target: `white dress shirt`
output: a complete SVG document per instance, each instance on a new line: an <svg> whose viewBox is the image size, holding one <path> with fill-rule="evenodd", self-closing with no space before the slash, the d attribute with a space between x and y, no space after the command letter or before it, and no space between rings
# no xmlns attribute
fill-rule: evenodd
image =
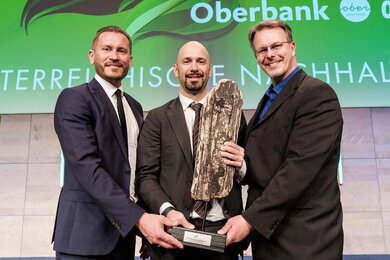
<svg viewBox="0 0 390 260"><path fill-rule="evenodd" d="M137 201L139 199L135 195L135 190L134 185L136 165L137 146L139 130L138 124L135 117L133 112L129 104L123 94L123 89L121 85L119 88L122 92L122 101L124 109L126 120L127 131L128 143L128 153L129 157L128 158L131 170L130 175L130 180L129 189L130 197L133 201ZM111 101L115 110L117 114L119 123L120 123L119 116L117 109L117 99L115 93L118 88L114 86L99 76L99 75L95 74L95 78L103 88L105 92Z"/></svg>

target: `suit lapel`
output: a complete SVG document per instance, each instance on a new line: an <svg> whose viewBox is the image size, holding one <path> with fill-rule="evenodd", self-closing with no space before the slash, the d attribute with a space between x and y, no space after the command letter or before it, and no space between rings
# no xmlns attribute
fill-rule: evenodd
<svg viewBox="0 0 390 260"><path fill-rule="evenodd" d="M123 154L126 159L128 158L128 152L126 147L125 142L119 122L118 117L112 104L112 103L103 89L99 83L98 83L94 78L89 84L91 90L93 94L97 96L97 101L100 101L103 107L103 110L107 112L116 137L120 146L121 150Z"/></svg>
<svg viewBox="0 0 390 260"><path fill-rule="evenodd" d="M178 141L184 155L187 163L192 167L192 160L191 145L188 132L184 114L182 105L181 104L179 98L177 98L168 106L167 113L168 120L172 127L174 133Z"/></svg>
<svg viewBox="0 0 390 260"><path fill-rule="evenodd" d="M294 95L300 84L306 74L301 70L300 69L287 84L282 91L271 105L267 112L266 112L264 116L256 125L251 127L251 129L257 127L262 124L269 119L272 114L279 109L282 104L291 96ZM258 106L258 111L256 111L256 114L260 113L259 108ZM263 100L263 98L261 102L262 104Z"/></svg>
<svg viewBox="0 0 390 260"><path fill-rule="evenodd" d="M271 105L266 113L265 113L263 118L259 121L258 125L267 120L288 98L295 93L295 88L292 88L293 85L288 84L278 96L275 100Z"/></svg>
<svg viewBox="0 0 390 260"><path fill-rule="evenodd" d="M254 124L259 116L260 112L261 112L261 108L264 107L264 95L263 97L260 101L258 105L254 114L248 124L248 125L247 129L249 130L248 133L254 126Z"/></svg>

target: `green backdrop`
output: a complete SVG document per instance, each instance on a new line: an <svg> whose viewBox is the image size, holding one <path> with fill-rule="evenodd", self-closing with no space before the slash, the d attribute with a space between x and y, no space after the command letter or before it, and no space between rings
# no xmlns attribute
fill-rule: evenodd
<svg viewBox="0 0 390 260"><path fill-rule="evenodd" d="M287 21L292 28L300 66L309 74L328 82L337 91L342 107L373 107L390 106L390 0L344 0L340 1L311 0L293 1L289 0L223 1L172 1L139 0L105 1L89 0L59 1L31 0L27 1L1 0L0 5L0 114L25 113L52 113L56 99L62 89L89 81L94 76L94 69L89 63L87 54L96 30L103 26L114 24L126 29L133 38L133 66L123 83L125 91L140 101L146 111L160 105L177 96L178 92L178 82L171 71L179 46L190 40L199 40L209 49L214 71L210 87L223 78L234 79L239 85L244 97L244 109L254 109L268 86L269 79L259 68L248 44L247 35L248 29L257 22L269 18L277 18Z"/></svg>

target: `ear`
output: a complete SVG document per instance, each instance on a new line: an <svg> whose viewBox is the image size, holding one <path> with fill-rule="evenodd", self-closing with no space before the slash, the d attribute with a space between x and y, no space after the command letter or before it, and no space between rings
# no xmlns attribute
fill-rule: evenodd
<svg viewBox="0 0 390 260"><path fill-rule="evenodd" d="M212 76L213 69L213 65L211 64L210 63L209 73L209 77Z"/></svg>
<svg viewBox="0 0 390 260"><path fill-rule="evenodd" d="M294 41L292 42L291 42L292 56L296 56L296 45Z"/></svg>
<svg viewBox="0 0 390 260"><path fill-rule="evenodd" d="M177 64L174 64L173 67L174 74L177 78L178 76L178 71Z"/></svg>
<svg viewBox="0 0 390 260"><path fill-rule="evenodd" d="M133 57L131 53L130 56L129 67L133 66L132 65L132 63Z"/></svg>
<svg viewBox="0 0 390 260"><path fill-rule="evenodd" d="M94 50L90 50L88 54L89 58L90 64L94 64Z"/></svg>

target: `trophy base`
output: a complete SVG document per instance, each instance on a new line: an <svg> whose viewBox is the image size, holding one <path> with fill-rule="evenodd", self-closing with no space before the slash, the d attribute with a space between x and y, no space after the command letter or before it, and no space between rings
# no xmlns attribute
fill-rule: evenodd
<svg viewBox="0 0 390 260"><path fill-rule="evenodd" d="M214 233L207 232L196 230L178 227L172 227L172 236L181 242L186 246L189 246L209 250L220 252L224 252L226 241L226 235L221 235Z"/></svg>

